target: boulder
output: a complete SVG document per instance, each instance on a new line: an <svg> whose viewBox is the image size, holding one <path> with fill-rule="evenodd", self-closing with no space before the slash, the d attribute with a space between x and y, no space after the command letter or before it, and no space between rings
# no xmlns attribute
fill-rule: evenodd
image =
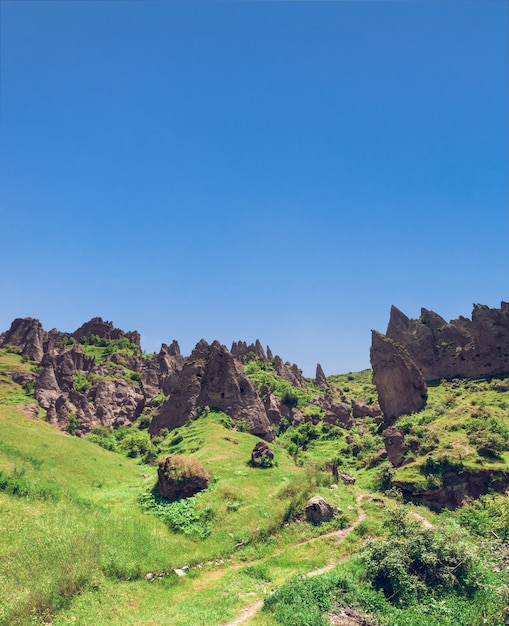
<svg viewBox="0 0 509 626"><path fill-rule="evenodd" d="M251 465L258 467L272 467L274 460L274 454L266 442L260 440L255 446L251 454Z"/></svg>
<svg viewBox="0 0 509 626"><path fill-rule="evenodd" d="M319 524L323 522L327 522L332 520L336 514L337 510L335 507L326 502L324 498L320 496L314 496L307 500L305 508L306 519L313 524Z"/></svg>
<svg viewBox="0 0 509 626"><path fill-rule="evenodd" d="M360 418L371 417L376 418L382 414L381 410L379 406L375 404L369 405L362 401L355 398L354 397L351 401L353 417L356 418Z"/></svg>
<svg viewBox="0 0 509 626"><path fill-rule="evenodd" d="M196 459L187 457L180 455L173 455L160 459L158 466L158 477L157 488L160 496L166 499L171 500L190 497L207 488L210 480L210 475Z"/></svg>
<svg viewBox="0 0 509 626"><path fill-rule="evenodd" d="M409 449L404 442L404 433L400 429L390 426L384 430L383 436L385 447L389 461L396 467L401 465L404 457Z"/></svg>

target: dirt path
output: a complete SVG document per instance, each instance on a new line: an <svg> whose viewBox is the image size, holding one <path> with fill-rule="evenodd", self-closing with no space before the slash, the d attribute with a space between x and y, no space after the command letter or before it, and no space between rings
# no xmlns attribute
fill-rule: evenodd
<svg viewBox="0 0 509 626"><path fill-rule="evenodd" d="M414 517L416 519L422 522L425 528L429 528L428 529L433 527L433 524L423 516L416 512L410 512L410 515Z"/></svg>
<svg viewBox="0 0 509 626"><path fill-rule="evenodd" d="M367 516L361 504L363 500L370 497L365 495L359 495L355 501L359 509L359 515L355 522L346 528L329 532L324 534L279 550L270 556L271 557L292 548L312 543L320 539L330 537L337 537L338 543L343 541ZM263 600L260 600L245 607L234 621L230 622L223 626L238 626L246 622L260 610L263 604ZM327 572L335 567L338 563L332 562L321 568L308 572L305 577L313 577Z"/></svg>

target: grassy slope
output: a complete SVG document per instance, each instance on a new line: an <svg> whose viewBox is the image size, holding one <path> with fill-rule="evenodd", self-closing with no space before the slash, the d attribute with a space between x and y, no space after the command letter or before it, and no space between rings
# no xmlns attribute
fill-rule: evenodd
<svg viewBox="0 0 509 626"><path fill-rule="evenodd" d="M74 617L81 623L110 623L116 614L119 623L150 623L148 613L161 611L155 623L199 623L199 612L209 616L217 610L231 617L244 600L234 590L260 594L260 579L279 575L242 570L242 562L267 558L272 552L324 531L305 524L292 524L278 532L292 509L311 493L325 493L329 500L344 510L355 502L353 490L333 491L319 484L318 473L296 466L285 451L275 446L277 467L262 470L249 467L246 462L257 439L248 433L233 433L209 416L196 421L183 429L184 440L174 451L185 452L189 447L214 477L211 488L199 496L199 506L213 508L212 532L205 541L170 531L156 516L142 513L137 497L156 483L155 467L143 465L86 441L62 433L40 420L28 419L13 406L28 401L21 387L0 382L3 402L0 406L0 465L5 487L0 493L0 523L4 530L0 547L0 623L28 623L60 611L62 624ZM317 547L287 561L279 559L276 570L290 574L324 564L330 556ZM206 564L182 580L173 575L151 584L144 580L145 574L201 563ZM6 370L29 367L13 355ZM215 562L226 559L240 568L228 571L225 564Z"/></svg>
<svg viewBox="0 0 509 626"><path fill-rule="evenodd" d="M155 484L156 469L107 451L87 441L66 435L41 421L27 418L13 407L31 400L20 386L9 384L0 376L0 470L11 482L0 494L0 523L3 530L0 552L0 624L35 624L51 619L53 624L138 624L209 625L226 623L239 613L240 608L265 595L296 574L309 572L357 551L364 537L381 532L379 521L385 513L373 504L367 504L368 518L343 544L326 537L307 544L302 542L333 527L315 528L305 523L284 524L285 517L309 495L320 493L346 513L344 524L356 519L355 503L358 487L331 490L320 472L296 465L283 448L273 444L278 466L261 471L245 464L257 439L251 435L226 429L212 414L178 430L184 439L170 451L193 454L215 478L210 488L198 497L198 506L213 508L212 531L205 541L171 531L155 516L142 513L137 497ZM498 391L484 382L479 389L464 389L451 383L431 390L428 415L402 418L402 422L423 419L424 434L433 440L427 429L440 429L443 442L433 451L457 451L469 444L461 428L450 430L451 421L479 406L506 420L504 389ZM344 393L370 401L373 392L368 371L333 378ZM345 446L344 433L337 439L318 438L301 457L315 462L336 457ZM359 476L358 484L369 487L377 468L369 468L369 450L346 458L345 468ZM31 368L16 355L0 355L0 372ZM147 572L167 572L187 564L192 568L183 579L172 573L152 582L144 580ZM253 624L274 624L266 613L254 617ZM373 433L354 432L357 439ZM416 456L420 463L430 451Z"/></svg>

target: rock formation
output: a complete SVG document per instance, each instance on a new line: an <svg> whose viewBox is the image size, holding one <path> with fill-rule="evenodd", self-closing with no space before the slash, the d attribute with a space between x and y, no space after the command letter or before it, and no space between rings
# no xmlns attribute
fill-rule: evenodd
<svg viewBox="0 0 509 626"><path fill-rule="evenodd" d="M156 434L163 428L173 429L184 424L197 408L205 406L219 409L229 415L234 421L245 423L250 433L271 441L274 436L272 428L265 412L263 404L251 382L245 373L241 364L225 347L216 341L209 346L203 339L197 345L191 355L190 360L186 362L169 398L154 417L150 427L150 434Z"/></svg>
<svg viewBox="0 0 509 626"><path fill-rule="evenodd" d="M401 465L405 455L409 449L405 444L404 439L404 432L391 426L385 429L383 435L385 447L389 461L396 467Z"/></svg>
<svg viewBox="0 0 509 626"><path fill-rule="evenodd" d="M424 379L403 346L373 330L372 337L372 343L370 356L373 369L373 381L377 389L381 409L387 422L400 415L413 413L420 410L424 407L427 397L427 387Z"/></svg>
<svg viewBox="0 0 509 626"><path fill-rule="evenodd" d="M12 346L21 350L22 354L33 361L40 362L44 354L44 344L47 339L47 333L43 328L39 320L31 318L18 318L13 321L9 330L1 336L0 347Z"/></svg>
<svg viewBox="0 0 509 626"><path fill-rule="evenodd" d="M442 317L431 311L421 308L421 317L417 320L411 320L395 307L392 308L386 336L404 346L416 366L427 381L444 378L448 379L456 377L480 377L509 372L509 303L502 301L500 310L482 305L474 305L471 319L460 317L447 323Z"/></svg>
<svg viewBox="0 0 509 626"><path fill-rule="evenodd" d="M107 340L116 340L126 338L140 349L140 334L136 331L126 332L114 327L113 323L108 321L103 321L101 317L96 317L85 323L72 334L72 337L78 341L80 341L82 337L87 337L94 335Z"/></svg>
<svg viewBox="0 0 509 626"><path fill-rule="evenodd" d="M210 345L202 339L188 358L182 356L178 343L162 344L160 353L148 356L141 353L139 332L125 332L99 317L94 317L72 333L63 333L56 330L45 331L39 321L31 318L14 320L10 329L0 336L0 347L11 347L36 363L41 372L30 374L23 372L35 386L35 397L49 422L62 429L72 428L79 435L86 434L96 426L116 427L132 424L143 414L145 424L151 417L150 435L157 435L162 428L172 429L183 425L205 407L225 412L242 428L268 441L274 438L273 427L286 420L284 427L310 419L314 421L322 418L327 422L349 429L353 425L352 408L355 416L376 415L376 409L359 402L351 406L327 381L320 366L317 367L317 381L328 392L319 394L312 400L322 411L306 416L296 407L297 393L282 393L287 387L276 381L279 377L294 387L307 389L307 382L298 366L286 363L278 356L274 357L268 346L266 355L259 340L251 344L241 341L233 343L231 352L216 341ZM259 360L270 384L255 385L246 374L243 363L252 359ZM12 372L13 380L22 374Z"/></svg>
<svg viewBox="0 0 509 626"><path fill-rule="evenodd" d="M439 315L423 308L419 320L412 320L392 306L386 337L374 331L372 336L371 359L373 371L373 380L377 388L381 408L386 419L419 410L423 405L426 396L425 383L442 378L490 376L509 372L509 303L502 301L500 309L492 309L483 305L474 305L471 319L461 317L448 323Z"/></svg>
<svg viewBox="0 0 509 626"><path fill-rule="evenodd" d="M258 441L251 453L251 464L256 467L272 467L274 459L274 454L270 447L263 441Z"/></svg>
<svg viewBox="0 0 509 626"><path fill-rule="evenodd" d="M316 367L315 381L318 386L325 388L330 388L323 370L320 364L318 363Z"/></svg>

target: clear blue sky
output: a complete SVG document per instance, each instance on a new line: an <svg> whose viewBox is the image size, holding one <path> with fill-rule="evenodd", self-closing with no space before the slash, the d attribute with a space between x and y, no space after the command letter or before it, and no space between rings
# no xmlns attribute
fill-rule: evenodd
<svg viewBox="0 0 509 626"><path fill-rule="evenodd" d="M496 306L509 298L509 99L508 2L502 1L344 2L24 1L1 0L0 135L1 180L0 331L6 330L15 317L38 317L45 327L71 331L97 315L126 330L140 330L143 348L152 351L176 338L187 355L200 338L225 342L257 339L312 376L319 361L327 375L369 368L370 329L385 331L392 303L414 318L424 306L448 318L471 314L473 302Z"/></svg>

